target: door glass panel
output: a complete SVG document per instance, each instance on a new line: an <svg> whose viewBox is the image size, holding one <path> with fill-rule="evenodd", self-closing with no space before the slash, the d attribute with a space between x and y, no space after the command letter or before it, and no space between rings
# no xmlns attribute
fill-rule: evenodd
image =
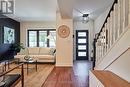
<svg viewBox="0 0 130 87"><path fill-rule="evenodd" d="M78 43L86 43L86 39L78 39Z"/></svg>
<svg viewBox="0 0 130 87"><path fill-rule="evenodd" d="M39 47L47 47L47 31L39 31Z"/></svg>
<svg viewBox="0 0 130 87"><path fill-rule="evenodd" d="M78 56L86 56L86 52L78 52Z"/></svg>
<svg viewBox="0 0 130 87"><path fill-rule="evenodd" d="M86 50L86 45L79 45L78 48L78 50Z"/></svg>
<svg viewBox="0 0 130 87"><path fill-rule="evenodd" d="M29 46L32 47L36 47L37 45L37 31L29 31Z"/></svg>
<svg viewBox="0 0 130 87"><path fill-rule="evenodd" d="M86 37L86 32L78 32L78 37Z"/></svg>

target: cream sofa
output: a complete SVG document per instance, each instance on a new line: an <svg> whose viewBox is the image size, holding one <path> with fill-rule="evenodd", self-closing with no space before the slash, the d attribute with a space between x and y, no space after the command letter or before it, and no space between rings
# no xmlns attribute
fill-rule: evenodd
<svg viewBox="0 0 130 87"><path fill-rule="evenodd" d="M55 49L54 48L42 47L31 47L27 48L24 48L26 49L19 51L21 52L17 54L14 58L17 58L21 61L25 61L24 58L26 55L31 56L29 57L33 57L32 58L37 60L37 62L53 62L54 64L55 60L55 54L53 53Z"/></svg>

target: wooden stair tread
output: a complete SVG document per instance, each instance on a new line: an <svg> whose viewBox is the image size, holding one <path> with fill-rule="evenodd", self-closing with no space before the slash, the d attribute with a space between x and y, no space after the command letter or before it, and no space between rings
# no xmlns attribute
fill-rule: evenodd
<svg viewBox="0 0 130 87"><path fill-rule="evenodd" d="M96 77L104 86L105 87L130 87L130 83L125 80L121 78L115 74L109 71L97 70L93 70L92 72Z"/></svg>

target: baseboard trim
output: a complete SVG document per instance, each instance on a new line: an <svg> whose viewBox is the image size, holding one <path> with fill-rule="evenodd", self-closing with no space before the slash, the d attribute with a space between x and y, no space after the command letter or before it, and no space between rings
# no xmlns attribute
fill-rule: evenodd
<svg viewBox="0 0 130 87"><path fill-rule="evenodd" d="M37 64L55 64L55 62L37 62ZM31 64L35 64L35 62L33 63L29 63ZM18 63L22 63L24 62L20 62Z"/></svg>
<svg viewBox="0 0 130 87"><path fill-rule="evenodd" d="M73 64L69 64L65 63L66 64L56 64L56 67L73 67Z"/></svg>

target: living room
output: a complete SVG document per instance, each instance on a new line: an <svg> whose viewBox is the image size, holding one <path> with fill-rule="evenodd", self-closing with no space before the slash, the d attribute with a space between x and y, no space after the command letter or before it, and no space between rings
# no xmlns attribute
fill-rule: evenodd
<svg viewBox="0 0 130 87"><path fill-rule="evenodd" d="M129 30L130 8L130 0L96 0L98 1L90 0L28 0L0 0L1 7L0 10L0 87L98 87L130 87L129 81L130 81L128 74L129 72L128 66L129 56L129 38L128 38L130 34Z"/></svg>

